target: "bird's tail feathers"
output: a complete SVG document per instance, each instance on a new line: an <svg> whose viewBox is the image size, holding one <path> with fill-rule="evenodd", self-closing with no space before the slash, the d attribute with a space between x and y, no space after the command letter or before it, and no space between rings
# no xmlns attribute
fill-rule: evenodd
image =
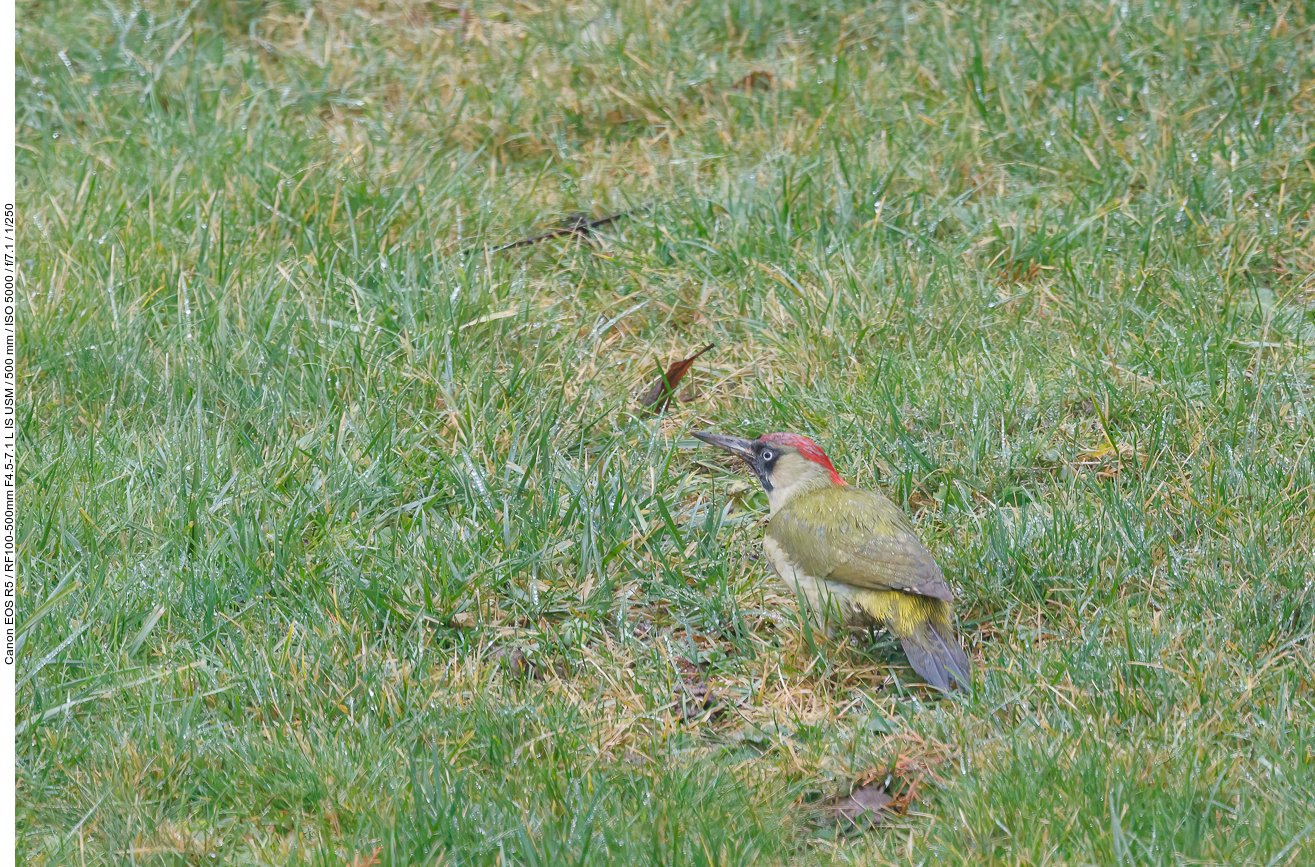
<svg viewBox="0 0 1315 867"><path fill-rule="evenodd" d="M901 637L901 642L912 668L931 685L944 692L949 692L951 679L958 682L961 687L968 688L971 683L969 673L970 665L966 654L956 639L948 619L934 618L921 624L909 634Z"/></svg>

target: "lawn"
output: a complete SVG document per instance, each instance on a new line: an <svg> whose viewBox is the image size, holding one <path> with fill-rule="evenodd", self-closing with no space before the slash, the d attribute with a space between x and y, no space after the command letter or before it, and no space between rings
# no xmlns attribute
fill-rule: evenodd
<svg viewBox="0 0 1315 867"><path fill-rule="evenodd" d="M1033 3L828 0L425 2L418 0L19 0L20 444L19 862L26 864L670 865L1301 865L1315 863L1315 11L1306 3L1049 0ZM907 510L958 594L959 629L974 666L974 690L943 697L920 686L890 637L807 631L758 549L767 502L732 461L691 437L700 428L746 436L787 429L815 436L851 483L882 490ZM885 786L895 801L870 830L834 822L835 799ZM662 368L708 345L661 413L639 404ZM622 213L594 231L498 249L574 219Z"/></svg>

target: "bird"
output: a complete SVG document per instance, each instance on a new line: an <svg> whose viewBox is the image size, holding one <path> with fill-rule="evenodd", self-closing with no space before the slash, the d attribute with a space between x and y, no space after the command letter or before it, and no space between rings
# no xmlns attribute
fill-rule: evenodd
<svg viewBox="0 0 1315 867"><path fill-rule="evenodd" d="M882 494L849 486L840 476L823 450L810 437L788 432L767 433L754 440L701 431L693 436L742 459L767 492L770 515L763 542L764 552L778 576L794 591L806 616L824 626L839 625L854 628L882 626L899 640L914 671L936 689L949 693L952 680L965 688L971 687L969 660L954 633L952 622L954 596L939 566L917 537L912 523L898 506Z"/></svg>

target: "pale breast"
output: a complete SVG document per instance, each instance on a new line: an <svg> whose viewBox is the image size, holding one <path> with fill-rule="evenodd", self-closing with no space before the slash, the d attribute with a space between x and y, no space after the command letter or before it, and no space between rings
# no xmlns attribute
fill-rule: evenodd
<svg viewBox="0 0 1315 867"><path fill-rule="evenodd" d="M764 538L764 551L775 572L797 596L801 610L816 624L824 626L828 625L863 626L870 621L856 602L854 589L846 585L812 576L798 569L778 543L769 536Z"/></svg>

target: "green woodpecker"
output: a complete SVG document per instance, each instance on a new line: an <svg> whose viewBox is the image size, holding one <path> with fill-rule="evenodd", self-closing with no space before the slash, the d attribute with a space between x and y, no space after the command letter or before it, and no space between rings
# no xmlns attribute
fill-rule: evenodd
<svg viewBox="0 0 1315 867"><path fill-rule="evenodd" d="M913 526L900 508L882 494L853 488L840 477L823 451L808 437L787 433L768 433L753 441L700 431L693 435L744 460L768 494L770 513L763 548L776 573L796 592L802 606L824 625L832 622L854 627L881 625L900 640L914 670L934 687L948 692L951 677L965 687L969 685L969 661L956 639L951 623L953 594L933 558L916 537Z"/></svg>

